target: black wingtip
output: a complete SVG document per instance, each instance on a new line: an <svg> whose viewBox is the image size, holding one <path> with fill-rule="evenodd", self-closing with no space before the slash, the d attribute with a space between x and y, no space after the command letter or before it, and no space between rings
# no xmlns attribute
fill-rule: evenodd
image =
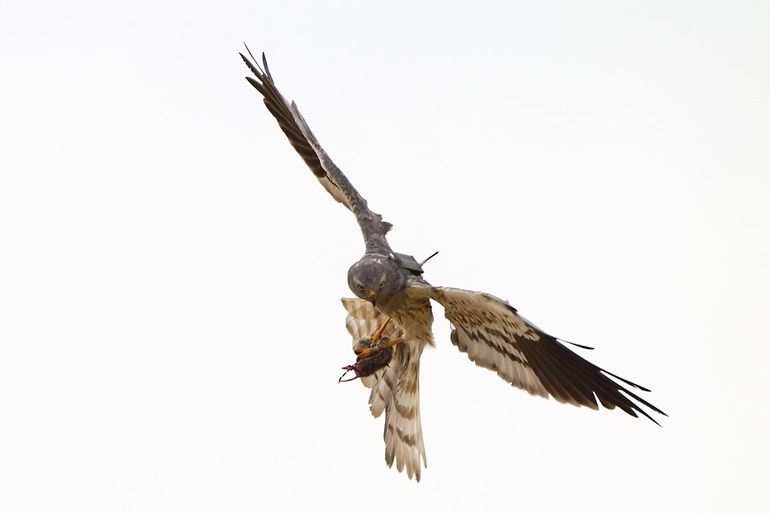
<svg viewBox="0 0 770 513"><path fill-rule="evenodd" d="M637 410L645 417L656 425L660 428L664 427L656 420L650 415L645 411L641 409ZM639 416L633 415L637 418Z"/></svg>
<svg viewBox="0 0 770 513"><path fill-rule="evenodd" d="M572 342L562 339L557 339L558 341L566 343L574 346L577 347L588 350L595 350L595 348L590 346L580 344Z"/></svg>
<svg viewBox="0 0 770 513"><path fill-rule="evenodd" d="M239 52L239 54L247 67L254 75L262 80L263 75L259 69L258 65L254 64L250 59L246 57L243 53Z"/></svg>
<svg viewBox="0 0 770 513"><path fill-rule="evenodd" d="M251 59L246 58L243 53L239 52L239 54L251 71L261 79L260 74L266 76L272 80L271 75L259 66L259 62L254 56L247 44L243 42L245 48ZM264 51L262 54L263 60L264 65L265 63L265 69L267 69L266 61Z"/></svg>
<svg viewBox="0 0 770 513"><path fill-rule="evenodd" d="M261 86L254 78L247 76L244 78L256 89L261 93L262 93Z"/></svg>
<svg viewBox="0 0 770 513"><path fill-rule="evenodd" d="M654 412L654 413L662 415L668 417L666 413L649 402L640 397L629 390L621 386L619 391L636 401L637 401ZM632 403L635 410L641 413L650 420L656 424L660 426L660 424L654 419L644 410L638 405Z"/></svg>
<svg viewBox="0 0 770 513"><path fill-rule="evenodd" d="M254 72L253 66L252 65L250 61L243 53L239 52L239 56L241 57L243 61L252 72Z"/></svg>
<svg viewBox="0 0 770 513"><path fill-rule="evenodd" d="M628 380L617 375L604 369L599 369L603 372L633 387L646 392L651 392L651 390L645 387Z"/></svg>
<svg viewBox="0 0 770 513"><path fill-rule="evenodd" d="M265 52L262 52L262 61L266 75L272 80L272 76L270 72L268 64L266 58Z"/></svg>

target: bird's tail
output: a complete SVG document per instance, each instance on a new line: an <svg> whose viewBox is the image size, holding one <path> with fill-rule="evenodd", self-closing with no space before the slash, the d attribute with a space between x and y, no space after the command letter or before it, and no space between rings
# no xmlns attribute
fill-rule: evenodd
<svg viewBox="0 0 770 513"><path fill-rule="evenodd" d="M385 459L390 467L395 460L398 471L406 469L408 477L420 479L422 466L427 466L421 427L419 404L419 361L424 344L407 340L406 342L393 347L393 356L388 365L372 375L360 379L364 385L371 388L369 400L370 410L374 417L378 417L385 411L384 439L386 444ZM342 303L348 313L346 326L353 339L354 347L360 339L368 337L388 320L387 316L377 311L367 300L343 298ZM404 336L404 329L391 318L383 334L394 340Z"/></svg>
<svg viewBox="0 0 770 513"><path fill-rule="evenodd" d="M415 477L418 482L420 479L422 466L427 467L427 463L421 428L419 401L419 362L423 345L406 343L399 346L399 352L397 356L400 361L398 366L400 371L394 382L393 392L390 399L385 405L385 420L384 439L386 447L385 454L386 463L391 467L395 460L398 471L405 469L409 478ZM371 408L374 414L374 403Z"/></svg>

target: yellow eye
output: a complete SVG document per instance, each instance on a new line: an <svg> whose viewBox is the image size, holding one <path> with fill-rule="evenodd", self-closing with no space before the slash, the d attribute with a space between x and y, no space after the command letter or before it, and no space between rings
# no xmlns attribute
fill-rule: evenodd
<svg viewBox="0 0 770 513"><path fill-rule="evenodd" d="M364 287L360 284L358 284L357 287L358 291L363 293L365 291Z"/></svg>
<svg viewBox="0 0 770 513"><path fill-rule="evenodd" d="M381 290L384 286L384 281L381 281L380 285L379 283L379 287Z"/></svg>

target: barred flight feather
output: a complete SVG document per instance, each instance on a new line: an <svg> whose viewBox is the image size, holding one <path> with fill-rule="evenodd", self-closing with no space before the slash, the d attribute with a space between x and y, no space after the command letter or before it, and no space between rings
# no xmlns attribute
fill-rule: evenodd
<svg viewBox="0 0 770 513"><path fill-rule="evenodd" d="M560 402L598 409L597 399L607 409L619 408L635 417L641 414L658 424L640 405L662 415L667 414L611 378L615 378L640 390L648 390L613 374L589 362L567 348L557 339L537 328L522 317L507 302L485 293L442 287L430 287L430 296L445 307L446 317L454 326L450 341L478 365L495 371L506 381L535 395L554 398ZM426 286L420 293L425 294Z"/></svg>

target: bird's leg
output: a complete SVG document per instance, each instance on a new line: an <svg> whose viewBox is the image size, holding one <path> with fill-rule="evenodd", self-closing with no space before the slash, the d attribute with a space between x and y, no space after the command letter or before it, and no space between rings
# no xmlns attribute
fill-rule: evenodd
<svg viewBox="0 0 770 513"><path fill-rule="evenodd" d="M389 339L385 342L376 345L376 349L379 350L383 350L404 342L405 338L400 338L393 340L389 340Z"/></svg>
<svg viewBox="0 0 770 513"><path fill-rule="evenodd" d="M384 331L391 319L388 317L381 327L376 330L374 334L370 337L370 339L373 343L377 343L382 337Z"/></svg>
<svg viewBox="0 0 770 513"><path fill-rule="evenodd" d="M376 351L378 350L375 343L375 345L374 346L368 347L358 352L357 353L357 361L359 361L369 357L370 356Z"/></svg>
<svg viewBox="0 0 770 513"><path fill-rule="evenodd" d="M369 347L358 353L357 358L357 362L367 359L380 352L391 348L398 344L404 343L404 338L400 338L392 340L388 337L381 337L380 342L374 343Z"/></svg>
<svg viewBox="0 0 770 513"><path fill-rule="evenodd" d="M372 335L367 339L362 339L354 350L359 361L370 356L375 352L379 350L378 346L379 341L383 338L383 334L391 319L388 317L382 325L374 331ZM368 345L363 348L364 344L365 341Z"/></svg>

